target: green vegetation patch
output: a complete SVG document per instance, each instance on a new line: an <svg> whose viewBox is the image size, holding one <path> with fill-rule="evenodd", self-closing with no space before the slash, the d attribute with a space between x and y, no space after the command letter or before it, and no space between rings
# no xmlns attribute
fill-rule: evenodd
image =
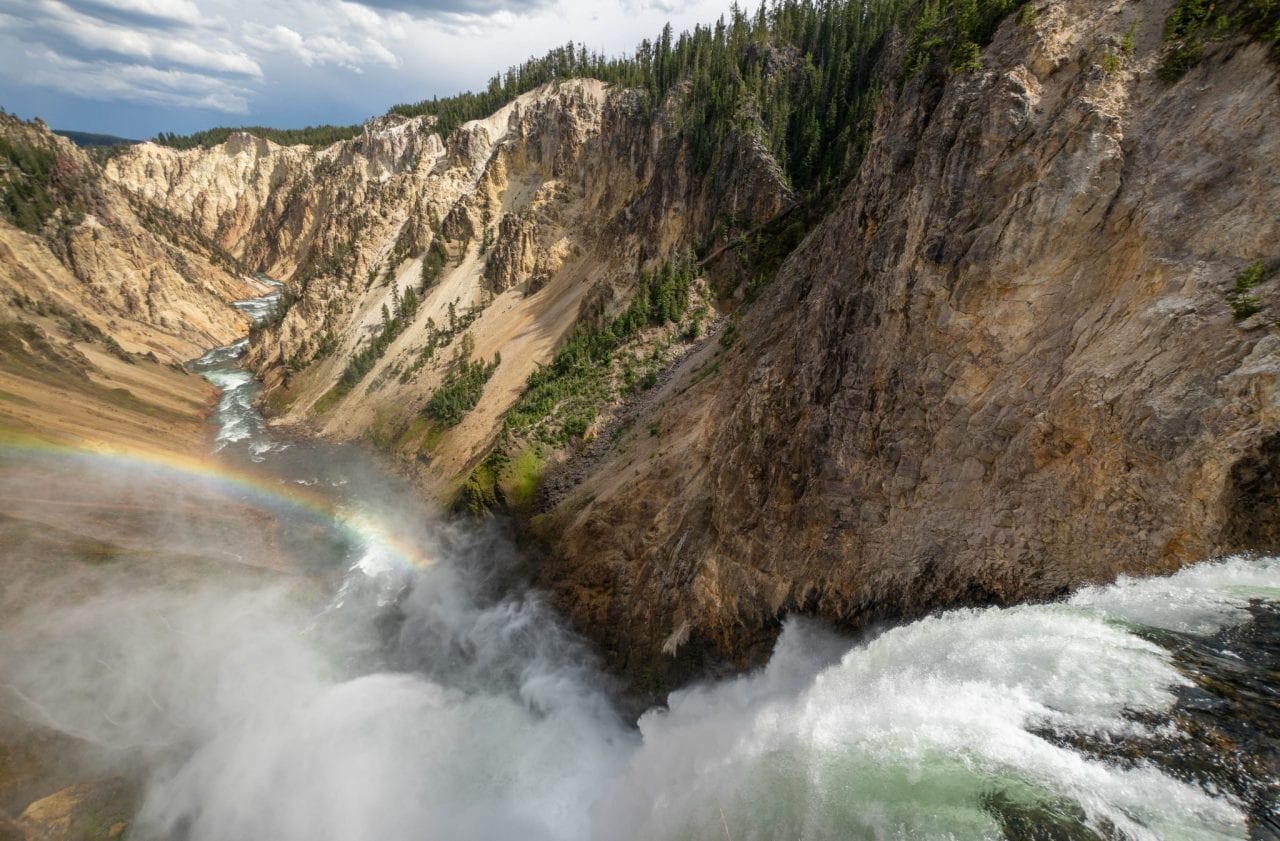
<svg viewBox="0 0 1280 841"><path fill-rule="evenodd" d="M989 43L1001 21L1011 12L1027 5L1025 0L924 0L911 32L905 69L909 76L919 73L941 76L947 67L959 72L971 72L980 69L980 47ZM1019 14L1019 22L1027 26L1035 21L1033 7L1031 13Z"/></svg>
<svg viewBox="0 0 1280 841"><path fill-rule="evenodd" d="M509 504L519 509L528 510L533 507L541 479L544 462L540 448L535 446L524 449L511 464L509 486L506 496Z"/></svg>
<svg viewBox="0 0 1280 841"><path fill-rule="evenodd" d="M1262 307L1257 297L1251 294L1251 290L1268 278L1269 273L1261 260L1256 260L1236 276L1232 290L1227 294L1234 318L1238 321L1245 319L1261 311Z"/></svg>
<svg viewBox="0 0 1280 841"><path fill-rule="evenodd" d="M0 212L16 227L34 233L42 231L46 223L60 210L64 210L64 221L76 225L84 216L88 196L86 179L75 160L61 153L53 142L41 143L28 141L18 132L13 136L0 136Z"/></svg>
<svg viewBox="0 0 1280 841"><path fill-rule="evenodd" d="M1238 31L1246 33L1270 46L1274 58L1280 59L1280 0L1178 0L1166 19L1164 30L1165 51L1158 70L1159 77L1169 83L1177 81L1201 60L1206 44Z"/></svg>
<svg viewBox="0 0 1280 841"><path fill-rule="evenodd" d="M446 427L456 426L470 410L479 402L486 384L500 363L500 355L496 354L491 362L463 359L447 373L443 382L433 393L422 411L424 416Z"/></svg>
<svg viewBox="0 0 1280 841"><path fill-rule="evenodd" d="M439 280L447 261L447 253L442 242L436 236L423 256L420 272L420 278L421 288L424 292L434 286Z"/></svg>
<svg viewBox="0 0 1280 841"><path fill-rule="evenodd" d="M529 376L524 394L507 413L498 440L484 460L469 474L459 490L454 507L477 515L501 506L523 510L533 509L549 451L582 441L599 416L602 407L618 396L617 392L635 393L655 386L673 336L667 334L648 352L637 355L634 341L643 330L674 325L688 335L693 321L706 317L704 308L690 311L697 268L690 254L680 261L663 263L656 271L642 273L636 294L624 311L602 328L580 326L563 342L551 362Z"/></svg>
<svg viewBox="0 0 1280 841"><path fill-rule="evenodd" d="M597 418L601 405L611 397L610 366L622 344L645 328L680 322L688 310L690 289L697 272L690 257L679 263L666 263L657 271L642 276L638 290L628 307L608 325L600 329L579 328L563 343L550 363L534 372L528 379L525 393L507 415L504 422L504 434L535 435L545 443L561 446L582 438Z"/></svg>
<svg viewBox="0 0 1280 841"><path fill-rule="evenodd" d="M208 148L224 143L232 134L243 132L282 145L303 145L323 147L359 136L362 131L362 125L335 126L326 124L298 129L280 129L262 126L216 127L186 135L180 135L170 132L161 132L154 139L155 143L179 149Z"/></svg>
<svg viewBox="0 0 1280 841"><path fill-rule="evenodd" d="M454 508L477 516L493 510L500 504L509 510L532 512L536 505L538 490L541 485L545 463L543 447L536 442L522 449L515 458L511 458L503 448L496 448L466 477L454 501Z"/></svg>

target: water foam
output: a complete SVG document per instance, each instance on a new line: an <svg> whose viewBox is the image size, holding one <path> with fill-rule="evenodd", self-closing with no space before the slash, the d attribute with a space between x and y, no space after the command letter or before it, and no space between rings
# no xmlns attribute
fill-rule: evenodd
<svg viewBox="0 0 1280 841"><path fill-rule="evenodd" d="M595 810L597 837L604 839L731 837L735 839L795 838L1001 838L1001 829L989 806L995 798L1053 810L1074 803L1084 812L1084 824L1100 832L1110 824L1136 839L1242 837L1245 825L1238 806L1146 767L1126 769L1083 756L1041 735L1046 729L1119 733L1135 728L1125 710L1166 710L1175 700L1169 688L1185 682L1162 649L1069 606L954 612L897 628L849 651L837 664L814 668L809 656L812 632L798 623L788 627L769 667L761 674L672 696L669 711L648 713L640 722L644 743Z"/></svg>
<svg viewBox="0 0 1280 841"><path fill-rule="evenodd" d="M1145 731L1133 713L1167 714L1186 681L1167 651L1135 632L1134 624L1170 625L1170 599L1192 605L1187 622L1201 630L1246 620L1248 599L1275 595L1280 573L1275 559L1232 559L1191 568L1175 576L1092 588L1061 604L947 612L852 642L805 620L788 622L768 665L757 673L678 691L631 730L620 725L589 657L534 592L492 600L465 572L482 568L495 544L463 540L434 547L442 563L417 575L411 597L400 600L399 669L359 675L360 657L335 655L332 639L280 592L135 594L125 601L107 597L40 618L41 636L10 642L26 663L37 649L47 655L9 681L45 715L78 735L161 755L137 826L142 835L316 841L357 837L638 841L642 839L999 839L1003 811L1068 822L1084 833L1141 840L1247 838L1243 808L1230 797L1174 778L1150 763L1117 764L1077 751L1055 733L1088 733L1104 740ZM372 545L354 564L348 581L387 580ZM342 611L349 616L387 601L371 587L354 589Z"/></svg>
<svg viewBox="0 0 1280 841"><path fill-rule="evenodd" d="M1207 634L1248 619L1247 605L1253 600L1280 602L1280 559L1269 557L1253 558L1234 556L1228 558L1194 565L1170 576L1139 578L1123 576L1112 586L1083 588L1072 597L1070 604L1092 609L1105 616L1139 626L1198 634Z"/></svg>

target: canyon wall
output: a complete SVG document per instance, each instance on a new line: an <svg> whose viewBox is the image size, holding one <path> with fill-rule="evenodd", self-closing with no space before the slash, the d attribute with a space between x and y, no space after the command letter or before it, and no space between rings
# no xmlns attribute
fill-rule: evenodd
<svg viewBox="0 0 1280 841"><path fill-rule="evenodd" d="M361 137L323 149L283 147L242 133L213 148L181 151L146 143L108 163L107 175L132 195L193 227L246 265L288 281L292 304L279 321L255 335L248 360L271 389L267 405L280 423L298 424L326 436L367 439L396 456L429 495L444 498L486 453L526 381L586 313L609 313L627 305L644 259L680 253L695 241L712 245L777 215L794 201L780 170L760 144L738 137L718 170L695 179L689 169L677 111L652 107L642 94L585 79L549 84L516 99L486 119L465 123L442 141L429 117L372 119ZM420 420L419 410L456 364L464 333L472 357L500 360L479 404L454 428L431 431ZM339 385L349 361L373 342L410 289L421 302L354 387Z"/></svg>
<svg viewBox="0 0 1280 841"><path fill-rule="evenodd" d="M16 294L79 314L129 350L173 361L189 360L210 347L226 343L246 332L247 319L226 303L252 293L256 287L239 274L229 260L175 222L102 177L101 166L67 139L52 134L42 123L27 124L5 114L0 117L0 139L12 147L45 150L53 159L49 190L54 209L38 230L23 230L0 217L0 285L5 291L0 307L12 314ZM16 180L32 177L11 166L2 175Z"/></svg>
<svg viewBox="0 0 1280 841"><path fill-rule="evenodd" d="M39 122L28 123L0 114L0 187L5 193L5 213L0 215L0 435L31 435L62 440L109 442L202 451L206 448L204 417L216 395L200 378L181 371L181 363L246 334L249 319L227 304L266 288L243 276L228 256L176 220L104 179L99 162Z"/></svg>
<svg viewBox="0 0 1280 841"><path fill-rule="evenodd" d="M865 165L830 216L791 257L755 304L739 312L722 347L691 356L583 483L537 523L549 548L542 579L577 623L616 654L618 664L659 683L721 658L745 661L789 613L817 614L854 627L945 606L1043 599L1123 572L1154 573L1227 551L1280 549L1277 530L1280 344L1275 269L1280 261L1280 78L1264 47L1241 39L1222 41L1176 85L1155 77L1168 4L1068 0L1037 4L1033 22L1005 21L976 73L894 81L883 93ZM1234 287L1259 260L1272 279L1243 294Z"/></svg>

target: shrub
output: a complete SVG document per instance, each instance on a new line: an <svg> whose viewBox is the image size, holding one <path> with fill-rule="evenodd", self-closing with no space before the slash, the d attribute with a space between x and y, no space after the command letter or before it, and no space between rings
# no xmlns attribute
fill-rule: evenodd
<svg viewBox="0 0 1280 841"><path fill-rule="evenodd" d="M1261 260L1256 260L1236 276L1234 286L1228 296L1234 317L1237 321L1242 320L1261 311L1262 307L1256 296L1249 294L1251 290L1265 280L1267 272Z"/></svg>
<svg viewBox="0 0 1280 841"><path fill-rule="evenodd" d="M421 268L421 289L424 293L438 282L446 262L446 253L441 242L436 237L423 257Z"/></svg>
<svg viewBox="0 0 1280 841"><path fill-rule="evenodd" d="M1141 19L1140 17L1135 17L1130 24L1121 40L1121 51L1125 56L1130 56L1135 52L1136 46L1136 31Z"/></svg>
<svg viewBox="0 0 1280 841"><path fill-rule="evenodd" d="M1280 2L1273 0L1178 0L1165 22L1164 36L1166 52L1158 69L1158 75L1166 82L1176 82L1202 58L1206 42L1222 37L1233 30L1243 31L1269 45L1275 57L1280 58Z"/></svg>
<svg viewBox="0 0 1280 841"><path fill-rule="evenodd" d="M461 360L460 364L448 373L440 386L435 390L422 410L424 416L446 427L456 426L470 410L479 402L486 384L500 363L500 356L495 355L493 362Z"/></svg>

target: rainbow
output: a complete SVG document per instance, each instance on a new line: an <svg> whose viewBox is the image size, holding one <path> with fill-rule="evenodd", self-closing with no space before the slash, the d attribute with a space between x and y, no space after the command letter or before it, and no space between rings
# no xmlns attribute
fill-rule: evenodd
<svg viewBox="0 0 1280 841"><path fill-rule="evenodd" d="M76 445L61 443L3 428L0 432L0 457L40 456L74 464L90 463L106 468L144 470L157 476L183 481L195 481L270 510L300 513L328 522L366 548L376 550L395 567L405 571L424 568L432 562L414 543L395 534L384 525L359 513L342 510L330 499L303 486L263 476L206 458L196 457L165 450L85 441Z"/></svg>

